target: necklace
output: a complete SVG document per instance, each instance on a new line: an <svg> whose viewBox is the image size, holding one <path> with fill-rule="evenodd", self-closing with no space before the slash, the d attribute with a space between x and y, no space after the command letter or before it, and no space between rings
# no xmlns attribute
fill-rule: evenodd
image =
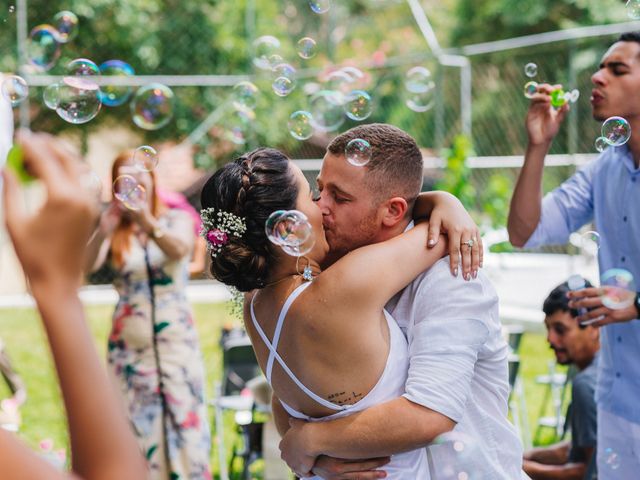
<svg viewBox="0 0 640 480"><path fill-rule="evenodd" d="M282 278L276 281L268 283L267 283L262 287L264 288L278 284L292 277L295 277L301 275L297 273L296 274L292 274L286 275Z"/></svg>
<svg viewBox="0 0 640 480"><path fill-rule="evenodd" d="M296 268L297 272L294 274L290 274L286 275L282 278L276 281L265 284L263 288L275 285L291 277L301 276L304 280L309 282L313 280L313 271L310 264L309 260L307 258L307 265L304 267L302 272L300 272L299 261L300 257L298 257L296 261Z"/></svg>

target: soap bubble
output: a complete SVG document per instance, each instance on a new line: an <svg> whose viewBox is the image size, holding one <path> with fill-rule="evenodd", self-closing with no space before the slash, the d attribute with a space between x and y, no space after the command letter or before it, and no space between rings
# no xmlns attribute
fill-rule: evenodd
<svg viewBox="0 0 640 480"><path fill-rule="evenodd" d="M274 78L272 85L273 91L279 96L283 97L288 95L296 88L296 78L297 72L295 68L289 64L285 63L282 63L275 66L272 70L272 74Z"/></svg>
<svg viewBox="0 0 640 480"><path fill-rule="evenodd" d="M577 89L573 89L570 93L570 99L571 103L576 103L578 100L580 96L580 91Z"/></svg>
<svg viewBox="0 0 640 480"><path fill-rule="evenodd" d="M586 231L581 236L580 246L582 253L591 256L595 256L600 248L601 244L601 237L599 233L595 231Z"/></svg>
<svg viewBox="0 0 640 480"><path fill-rule="evenodd" d="M272 212L265 222L265 233L271 242L278 244L276 239L277 239L275 231L275 227L279 220L282 215L288 211L285 210L279 210Z"/></svg>
<svg viewBox="0 0 640 480"><path fill-rule="evenodd" d="M526 64L524 68L525 74L527 77L532 78L536 76L538 68L536 64L531 62Z"/></svg>
<svg viewBox="0 0 640 480"><path fill-rule="evenodd" d="M605 271L601 278L601 298L603 305L611 309L624 309L634 304L636 293L636 286L632 274L628 271L624 269L615 268Z"/></svg>
<svg viewBox="0 0 640 480"><path fill-rule="evenodd" d="M297 257L303 256L307 254L311 251L315 244L315 237L311 231L311 235L305 240L299 243L287 244L282 245L283 251L289 255ZM311 230L311 225L307 222L304 228Z"/></svg>
<svg viewBox="0 0 640 480"><path fill-rule="evenodd" d="M103 104L110 107L114 107L122 105L128 101L133 92L132 87L128 86L105 85L101 89L101 100ZM109 60L102 63L99 68L100 73L105 76L122 77L133 76L135 73L132 67L128 64L120 60Z"/></svg>
<svg viewBox="0 0 640 480"><path fill-rule="evenodd" d="M474 465L474 450L476 450L476 443L472 437L458 432L451 431L439 435L429 447L438 460L436 468L436 478L440 480L470 480Z"/></svg>
<svg viewBox="0 0 640 480"><path fill-rule="evenodd" d="M295 82L290 79L286 77L277 77L272 84L272 88L274 92L277 96L284 97L290 94L295 88Z"/></svg>
<svg viewBox="0 0 640 480"><path fill-rule="evenodd" d="M427 68L419 66L410 69L406 74L404 83L406 90L412 93L421 93L427 90L431 90L433 88L434 84L431 73Z"/></svg>
<svg viewBox="0 0 640 480"><path fill-rule="evenodd" d="M134 151L133 156L133 163L136 168L141 171L151 171L157 166L159 159L157 151L153 147L149 146L140 146Z"/></svg>
<svg viewBox="0 0 640 480"><path fill-rule="evenodd" d="M280 47L280 42L275 36L265 35L267 36L262 36L256 39L253 43L254 54L253 63L257 68L264 70L270 70L274 67L271 57L279 51Z"/></svg>
<svg viewBox="0 0 640 480"><path fill-rule="evenodd" d="M61 11L54 16L54 21L53 23L58 33L57 37L58 43L66 43L73 39L77 34L78 29L77 29L79 21L77 16L72 11Z"/></svg>
<svg viewBox="0 0 640 480"><path fill-rule="evenodd" d="M537 82L533 81L528 81L524 86L524 96L529 99L533 97L537 92L537 88L538 86Z"/></svg>
<svg viewBox="0 0 640 480"><path fill-rule="evenodd" d="M364 74L361 70L356 67L350 66L346 66L341 68L341 71L345 73L354 81L360 80L364 78Z"/></svg>
<svg viewBox="0 0 640 480"><path fill-rule="evenodd" d="M33 28L30 33L27 45L27 52L30 63L34 65L38 70L45 71L53 67L60 55L60 44L58 41L58 33L56 29L50 25L43 24Z"/></svg>
<svg viewBox="0 0 640 480"><path fill-rule="evenodd" d="M299 140L305 140L311 137L313 133L312 116L309 112L303 111L296 111L290 116L288 124L290 134L295 138Z"/></svg>
<svg viewBox="0 0 640 480"><path fill-rule="evenodd" d="M315 40L309 37L303 37L297 42L298 50L298 54L301 58L305 59L309 59L313 58L316 54L316 50L317 46Z"/></svg>
<svg viewBox="0 0 640 480"><path fill-rule="evenodd" d="M248 81L241 81L233 87L233 103L234 107L239 108L245 107L253 110L257 104L257 99L259 91L256 85Z"/></svg>
<svg viewBox="0 0 640 480"><path fill-rule="evenodd" d="M59 86L58 82L53 84L49 85L44 89L43 94L43 100L47 108L54 110L57 108L59 101Z"/></svg>
<svg viewBox="0 0 640 480"><path fill-rule="evenodd" d="M93 82L87 80L83 77L64 77L58 86L58 101L56 107L56 113L64 120L73 124L83 124L88 122L97 116L101 108L100 91L97 85Z"/></svg>
<svg viewBox="0 0 640 480"><path fill-rule="evenodd" d="M21 77L16 75L12 75L5 78L2 84L1 88L3 96L15 107L24 101L28 96L29 92L29 88L26 81Z"/></svg>
<svg viewBox="0 0 640 480"><path fill-rule="evenodd" d="M347 95L344 107L344 111L349 118L356 121L361 121L366 119L372 114L373 108L372 100L369 94L362 90L354 90Z"/></svg>
<svg viewBox="0 0 640 480"><path fill-rule="evenodd" d="M621 462L620 457L614 449L609 447L605 449L604 456L605 461L604 461L606 468L613 470L617 470L620 466Z"/></svg>
<svg viewBox="0 0 640 480"><path fill-rule="evenodd" d="M603 123L601 131L602 137L604 137L609 145L616 146L624 145L629 139L631 135L631 128L628 122L623 118L618 116L614 116L609 118Z"/></svg>
<svg viewBox="0 0 640 480"><path fill-rule="evenodd" d="M435 102L435 89L420 93L410 93L407 98L405 102L408 108L415 112L419 113L423 113L431 109Z"/></svg>
<svg viewBox="0 0 640 480"><path fill-rule="evenodd" d="M370 143L363 139L358 138L350 141L345 148L345 157L349 163L355 166L365 166L371 159L372 153Z"/></svg>
<svg viewBox="0 0 640 480"><path fill-rule="evenodd" d="M314 13L321 14L326 13L330 8L331 4L330 0L309 0L309 3L310 7Z"/></svg>
<svg viewBox="0 0 640 480"><path fill-rule="evenodd" d="M324 81L325 87L328 90L338 92L342 94L346 94L350 92L353 88L354 79L349 74L342 70L336 70L329 73Z"/></svg>
<svg viewBox="0 0 640 480"><path fill-rule="evenodd" d="M173 115L174 94L170 88L161 84L156 83L144 86L138 89L130 106L133 120L136 125L141 128L147 130L157 130L163 127L169 123Z"/></svg>
<svg viewBox="0 0 640 480"><path fill-rule="evenodd" d="M312 95L310 102L310 112L312 115L312 124L315 129L326 132L337 130L345 121L343 108L344 98L339 92L328 90L321 90Z"/></svg>
<svg viewBox="0 0 640 480"><path fill-rule="evenodd" d="M567 282L569 289L574 290L579 290L585 288L586 284L585 280L582 276L577 274L572 274L567 280Z"/></svg>
<svg viewBox="0 0 640 480"><path fill-rule="evenodd" d="M300 256L304 255L310 251L315 243L312 228L305 214L297 210L284 211L280 210L272 213L268 218L265 224L265 232L270 241L276 245L280 246L287 254L294 256Z"/></svg>
<svg viewBox="0 0 640 480"><path fill-rule="evenodd" d="M607 139L601 136L595 139L595 147L598 152L602 152L606 150L608 148L609 144L607 141Z"/></svg>
<svg viewBox="0 0 640 480"><path fill-rule="evenodd" d="M244 145L247 140L247 136L252 123L256 117L255 112L251 109L239 105L234 108L226 118L225 124L226 128L224 136L226 139L237 145Z"/></svg>
<svg viewBox="0 0 640 480"><path fill-rule="evenodd" d="M71 61L67 64L66 69L66 74L70 76L100 76L100 70L96 64L92 61L88 59L84 58L79 58Z"/></svg>
<svg viewBox="0 0 640 480"><path fill-rule="evenodd" d="M122 203L122 205L131 210L140 210L143 206L146 199L146 190L138 181L135 177L125 174L117 177L113 184L113 196Z"/></svg>
<svg viewBox="0 0 640 480"><path fill-rule="evenodd" d="M640 0L627 0L626 5L627 13L628 17L634 20L639 20L640 18Z"/></svg>

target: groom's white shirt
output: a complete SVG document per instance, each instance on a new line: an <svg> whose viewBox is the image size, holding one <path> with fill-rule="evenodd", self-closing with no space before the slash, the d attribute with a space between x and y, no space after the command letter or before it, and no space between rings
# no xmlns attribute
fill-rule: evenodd
<svg viewBox="0 0 640 480"><path fill-rule="evenodd" d="M460 277L452 277L449 268L449 257L445 257L419 276L387 304L387 308L405 333L409 343L410 364L404 397L413 402L445 415L457 423L453 431L463 433L473 440L463 458L463 463L473 478L492 480L511 480L521 478L522 458L522 446L513 426L507 418L509 388L508 381L508 347L502 335L498 311L498 297L493 287L481 270L477 278L467 282ZM438 477L436 472L443 472L452 461L450 447L431 445L427 449L432 480Z"/></svg>

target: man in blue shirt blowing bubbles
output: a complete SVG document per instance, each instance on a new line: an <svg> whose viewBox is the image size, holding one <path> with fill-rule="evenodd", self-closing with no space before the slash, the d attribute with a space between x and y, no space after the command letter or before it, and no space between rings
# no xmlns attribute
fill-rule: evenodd
<svg viewBox="0 0 640 480"><path fill-rule="evenodd" d="M605 53L597 71L592 76L593 89L590 100L594 119L601 122L612 116L621 116L629 122L632 133L628 143L619 147L608 147L597 159L578 171L558 188L542 198L542 176L545 157L569 108L568 103L556 110L551 106L550 95L555 86L541 83L532 99L526 119L526 126L529 139L524 162L513 195L508 223L510 239L514 246L525 247L566 243L570 234L592 221L603 240L598 254L600 273L616 267L627 270L640 282L640 216L637 211L640 201L640 32L623 34ZM596 287L570 292L571 308L590 308L588 312L579 318L580 322L600 318L594 324L601 327L601 358L599 364L596 398L598 409L598 472L600 480L636 478L640 469L640 323L640 304L636 295L635 303L625 308L613 310L603 305Z"/></svg>

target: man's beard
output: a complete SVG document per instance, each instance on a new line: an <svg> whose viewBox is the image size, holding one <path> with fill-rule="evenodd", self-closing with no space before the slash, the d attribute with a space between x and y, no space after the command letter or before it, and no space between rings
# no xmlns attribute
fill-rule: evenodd
<svg viewBox="0 0 640 480"><path fill-rule="evenodd" d="M323 268L326 268L353 250L373 243L377 233L373 216L369 216L361 221L355 228L347 230L352 234L348 236L339 236L333 230L325 229L325 233L330 249L322 263Z"/></svg>

